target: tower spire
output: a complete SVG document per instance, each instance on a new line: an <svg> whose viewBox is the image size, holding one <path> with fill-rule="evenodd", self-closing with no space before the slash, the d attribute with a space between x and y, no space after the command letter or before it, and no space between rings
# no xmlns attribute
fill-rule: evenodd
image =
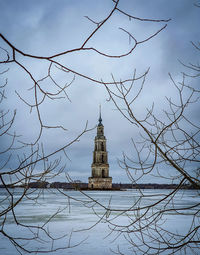
<svg viewBox="0 0 200 255"><path fill-rule="evenodd" d="M101 111L101 103L99 106L99 122L98 126L101 126L102 124Z"/></svg>

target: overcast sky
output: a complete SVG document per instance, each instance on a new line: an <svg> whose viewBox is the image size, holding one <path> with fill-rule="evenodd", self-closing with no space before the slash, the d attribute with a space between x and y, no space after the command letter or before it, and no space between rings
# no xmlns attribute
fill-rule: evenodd
<svg viewBox="0 0 200 255"><path fill-rule="evenodd" d="M118 55L128 51L131 47L127 34L121 31L119 27L124 28L134 35L137 40L144 40L167 24L167 27L154 38L138 46L129 56L119 59L109 59L92 52L70 54L58 59L69 68L98 80L102 80L108 82L112 81L111 73L118 80L131 77L135 68L138 75L143 74L150 66L150 71L147 77L144 90L137 106L137 114L143 116L145 109L155 102L155 107L159 111L164 104L165 95L172 93L168 73L170 72L176 80L181 79L181 72L185 69L177 60L187 63L199 61L195 49L191 46L191 41L195 42L200 41L199 27L200 21L200 9L194 6L195 0L124 0L118 5L122 10L140 18L165 19L171 19L169 23L140 22L124 16L117 12L110 19L97 33L92 40L88 41L87 47L93 47L108 54ZM48 56L80 46L95 27L85 16L97 21L103 20L111 10L114 4L111 0L83 0L79 1L69 0L0 0L0 32L17 48L27 53L42 56ZM51 152L63 144L70 141L83 130L87 121L90 128L94 127L98 123L99 105L102 104L102 116L109 154L110 174L113 178L113 182L127 182L128 179L117 163L117 159L122 158L122 151L132 156L131 138L137 141L139 130L124 120L111 102L107 102L108 96L104 87L86 79L76 76L74 82L66 91L71 101L64 99L54 101L46 100L40 109L42 118L45 124L54 125L62 125L69 131L65 132L58 130L46 130L41 139L46 152ZM3 104L2 109L17 110L17 117L13 130L21 135L20 139L24 141L35 141L39 131L38 119L34 109L30 115L30 108L21 101L14 91L16 91L30 103L33 103L34 91L29 89L33 86L32 82L25 72L14 63L9 65L9 72L0 78L2 83L7 76L8 82L6 93L7 99ZM66 163L66 171L75 179L86 181L91 173L92 153L96 128L82 136L79 142L74 144L66 150L71 162L64 158L62 163ZM17 55L18 60L29 69L37 80L47 75L48 66L45 61L34 60ZM53 67L53 76L60 86L70 82L74 76L70 73L65 73ZM45 81L42 87L55 93L55 88L49 81ZM0 39L0 46L10 51L9 47ZM10 141L3 139L0 146L4 148ZM148 177L144 182L155 182L154 177ZM194 118L198 118L198 109L192 113ZM15 163L13 159L10 163L12 167ZM0 71L4 70L5 66L1 67Z"/></svg>

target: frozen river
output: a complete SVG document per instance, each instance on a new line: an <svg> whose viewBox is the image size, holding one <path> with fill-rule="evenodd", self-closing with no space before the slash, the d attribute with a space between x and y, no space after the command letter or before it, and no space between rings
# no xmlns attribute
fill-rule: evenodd
<svg viewBox="0 0 200 255"><path fill-rule="evenodd" d="M111 252L120 250L122 254L134 254L131 247L134 247L127 240L126 234L110 231L115 226L111 224L124 225L129 224L137 215L133 214L130 210L123 214L118 210L135 208L139 203L133 206L141 194L137 190L117 191L85 191L86 196L78 191L61 191L65 194L60 194L57 190L51 189L49 190L31 190L35 192L29 194L29 199L25 198L16 206L14 211L17 219L20 223L32 226L42 226L45 222L49 221L44 227L48 234L52 235L55 240L53 242L41 231L38 232L33 229L35 235L39 235L40 239L37 242L28 240L34 234L22 226L17 226L14 222L12 211L7 216L4 229L10 236L27 238L27 240L17 240L20 244L24 245L23 247L33 250L54 249L69 246L76 246L64 250L60 249L50 254L59 255L69 254L76 255L110 255L115 253ZM158 210L169 209L164 216L163 223L169 231L176 231L179 233L184 233L190 225L193 219L193 213L200 209L200 205L193 208L193 206L200 203L200 198L196 191L190 190L185 191L179 191L174 198L172 203L167 204L165 201L154 206L154 210ZM140 206L146 206L154 203L159 199L172 191L170 190L144 190L142 199L140 202ZM0 255L11 255L18 254L13 244L1 234L0 237ZM177 208L191 207L187 212L181 215L169 210L173 207L173 202ZM22 189L14 189L14 198L17 199L22 194ZM1 202L5 197L6 191L0 188L0 196ZM104 206L113 209L118 209L115 211L106 213ZM1 210L8 205L8 201L6 200L1 203ZM89 197L97 201L100 204L93 203ZM149 210L147 215L153 214L153 211ZM39 191L41 196L37 196ZM38 255L43 253L34 253ZM198 219L200 215L196 215ZM21 254L29 254L25 252ZM137 254L143 254L138 252Z"/></svg>

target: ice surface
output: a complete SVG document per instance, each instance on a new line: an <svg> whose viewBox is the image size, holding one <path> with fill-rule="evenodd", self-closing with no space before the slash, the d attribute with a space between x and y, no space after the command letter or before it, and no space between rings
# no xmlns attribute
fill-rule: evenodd
<svg viewBox="0 0 200 255"><path fill-rule="evenodd" d="M56 238L66 234L67 236L54 242L54 248L66 246L69 244L69 238L71 245L75 245L81 242L81 244L76 247L65 250L59 250L52 254L59 255L63 255L67 254L78 255L108 255L113 254L111 249L116 251L118 246L123 253L128 255L132 253L127 242L122 235L115 240L117 233L113 233L107 237L109 233L108 223L102 220L95 227L88 229L100 219L94 213L93 209L100 216L105 213L103 207L96 205L92 210L91 206L95 204L89 200L88 195L105 206L110 206L110 208L127 209L131 207L139 197L139 192L135 190L119 191L86 191L86 196L78 191L61 191L67 194L67 197L55 190L39 190L29 195L31 199L36 198L39 191L41 193L35 204L35 200L25 199L15 208L15 213L19 222L25 224L33 225L35 226L44 224L49 218L59 210L61 211L52 218L48 225L48 231ZM191 214L192 210L190 210L187 215L178 215L169 211L165 216L166 221L164 226L171 230L176 230L183 234L191 222L192 218ZM196 203L200 203L200 199L196 192L191 190L178 192L174 199L177 207L180 208L186 205L193 205ZM9 213L6 222L6 231L16 237L30 237L31 233L28 230L16 225L13 219L12 213ZM158 197L161 198L170 192L170 190L143 190L144 198L141 202L142 206L148 205L154 203ZM0 234L0 255L10 255L17 254L15 247L4 237ZM39 249L43 249L51 247L49 240L41 233L41 237L45 238L39 242L30 242L26 243L27 247L34 250ZM114 221L119 224L125 224L130 221L125 215L121 215ZM14 189L15 199L19 197L22 191L21 189ZM0 199L4 198L6 194L5 189L0 189ZM114 212L108 217L112 218L116 216L119 212ZM161 203L156 209L161 209L165 205ZM4 201L5 207L10 201ZM174 206L169 203L168 208Z"/></svg>

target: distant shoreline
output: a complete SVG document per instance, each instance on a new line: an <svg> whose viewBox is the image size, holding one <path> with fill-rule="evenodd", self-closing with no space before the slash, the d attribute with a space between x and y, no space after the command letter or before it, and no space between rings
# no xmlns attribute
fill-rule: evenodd
<svg viewBox="0 0 200 255"><path fill-rule="evenodd" d="M58 188L66 190L101 190L99 189L89 189L88 187L88 183L78 182L69 182L71 183L63 182L51 182L53 183L45 182L31 182L31 183L23 185L7 185L8 188L22 188L26 187L31 188L42 188L44 189L53 188L57 189ZM149 183L141 184L121 183L113 183L112 185L112 189L105 189L103 190L118 191L122 191L128 189L176 189L178 186L178 184L165 184ZM183 184L179 189L196 189L196 188L190 185ZM0 185L0 188L5 188L4 185Z"/></svg>

